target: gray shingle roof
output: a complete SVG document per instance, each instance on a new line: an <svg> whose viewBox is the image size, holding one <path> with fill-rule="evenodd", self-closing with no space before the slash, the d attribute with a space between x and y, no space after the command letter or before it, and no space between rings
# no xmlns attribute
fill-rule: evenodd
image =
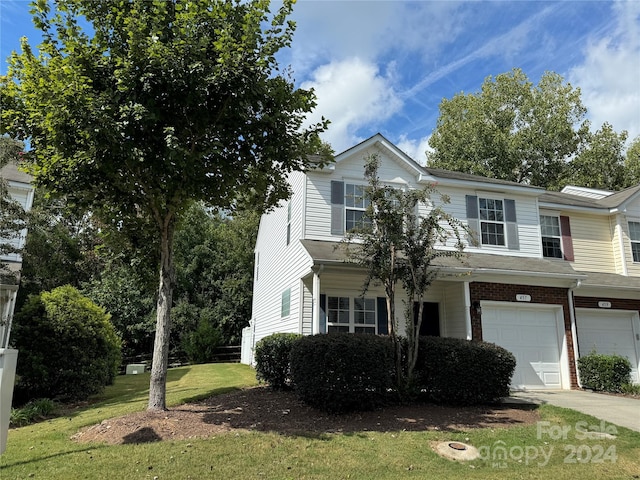
<svg viewBox="0 0 640 480"><path fill-rule="evenodd" d="M478 253L465 253L461 260L451 257L438 258L434 264L444 270L449 270L464 273L465 271L481 273L495 273L516 275L520 274L536 276L544 276L566 278L584 278L584 274L575 271L568 262L538 258L521 257ZM301 240L302 245L316 264L350 264L346 249L346 244L337 242L314 240Z"/></svg>

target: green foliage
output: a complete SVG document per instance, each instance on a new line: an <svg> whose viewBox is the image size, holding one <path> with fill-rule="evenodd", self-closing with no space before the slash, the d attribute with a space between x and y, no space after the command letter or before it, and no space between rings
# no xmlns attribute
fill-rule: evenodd
<svg viewBox="0 0 640 480"><path fill-rule="evenodd" d="M630 383L631 362L626 358L619 355L606 355L593 352L587 355L581 356L578 360L578 370L581 383L584 387L599 391L614 392L621 392L624 385Z"/></svg>
<svg viewBox="0 0 640 480"><path fill-rule="evenodd" d="M199 203L194 203L187 211L176 233L175 243L176 281L176 296L179 303L189 303L191 309L201 310L200 316L205 315L222 332L224 344L229 345L240 344L242 328L248 325L251 314L251 309L254 263L254 250L260 216L256 211L235 211L232 216L212 213ZM180 320L176 320L173 325L180 325ZM177 311L175 306L172 315Z"/></svg>
<svg viewBox="0 0 640 480"><path fill-rule="evenodd" d="M120 341L105 311L83 296L73 287L63 286L37 296L30 297L21 311L15 316L12 340L15 347L20 350L17 367L16 398L27 400L46 396L62 400L83 400L113 382L120 364Z"/></svg>
<svg viewBox="0 0 640 480"><path fill-rule="evenodd" d="M640 135L634 139L626 150L625 159L625 169L627 181L627 185L630 186L640 184Z"/></svg>
<svg viewBox="0 0 640 480"><path fill-rule="evenodd" d="M440 113L435 130L428 143L435 151L428 155L428 166L442 168L511 181L525 183L555 189L559 188L558 182L563 176L566 162L572 158L588 132L589 126L585 120L586 110L582 103L579 90L564 82L560 75L550 72L544 74L537 86L533 85L525 74L518 68L510 72L486 78L479 92L467 94L463 93L457 94L451 99L443 99L440 105Z"/></svg>
<svg viewBox="0 0 640 480"><path fill-rule="evenodd" d="M300 334L288 333L275 333L264 338L257 342L255 348L256 376L259 381L268 383L273 389L286 389L292 386L290 356L293 345L302 337Z"/></svg>
<svg viewBox="0 0 640 480"><path fill-rule="evenodd" d="M443 337L421 337L414 386L420 398L435 403L469 405L491 403L502 397L509 395L509 387L516 363L515 357L508 350L490 343Z"/></svg>
<svg viewBox="0 0 640 480"><path fill-rule="evenodd" d="M19 427L31 424L45 419L55 414L57 408L57 404L48 398L33 399L20 408L11 408L10 425L13 427Z"/></svg>
<svg viewBox="0 0 640 480"><path fill-rule="evenodd" d="M150 402L150 409L165 409L165 378L170 336L170 313L175 279L173 251L174 229L192 202L201 200L216 208L229 209L249 203L259 211L269 209L291 193L286 174L312 165L308 153L324 153L321 163L330 159L319 138L327 121L304 127L305 117L316 105L313 91L296 88L292 79L279 71L276 54L290 44L295 24L288 20L294 1L287 0L272 14L267 0L234 1L142 0L59 0L53 3L40 0L33 5L34 23L45 34L36 54L25 38L21 53L11 55L7 76L0 79L1 131L30 141L29 159L37 186L45 186L51 194L73 196L76 206L90 210L104 222L129 236L144 232L157 255L147 261L158 260L159 279Z"/></svg>
<svg viewBox="0 0 640 480"><path fill-rule="evenodd" d="M589 133L587 139L579 148L576 156L568 165L566 173L565 183L592 188L616 191L627 185L623 151L627 135L626 130L619 134L615 132L610 124L605 123L602 128L593 134Z"/></svg>
<svg viewBox="0 0 640 480"><path fill-rule="evenodd" d="M367 275L363 288L365 294L372 281L383 284L388 304L388 331L396 347L396 368L398 389L403 390L407 383L411 383L419 349L418 338L422 316L419 311L418 322L414 322L413 303L423 304L423 297L430 286L440 275L438 261L451 257L460 259L464 247L461 233L466 231L464 224L444 210L443 205L449 203L449 198L438 193L434 186L405 191L383 184L378 176L379 160L378 155L370 155L367 160L364 175L368 183L365 192L369 202L362 225L347 235L348 253L352 261L366 269ZM405 321L408 340L406 376L402 374L402 348L396 334L395 297L396 285L400 281L409 298L406 304ZM445 244L451 249L435 248ZM418 207L425 211L418 213Z"/></svg>
<svg viewBox="0 0 640 480"><path fill-rule="evenodd" d="M391 400L395 389L394 345L388 336L337 334L304 336L291 347L291 375L295 390L304 402L323 411L339 413L343 412L367 410L382 406Z"/></svg>
<svg viewBox="0 0 640 480"><path fill-rule="evenodd" d="M627 394L630 395L639 396L640 394L640 384L623 383L621 387L621 393Z"/></svg>
<svg viewBox="0 0 640 480"><path fill-rule="evenodd" d="M206 315L196 319L196 325L195 329L185 332L181 338L181 347L190 363L207 363L215 360L215 351L223 342L222 333ZM195 309L195 307L183 305L188 308Z"/></svg>
<svg viewBox="0 0 640 480"><path fill-rule="evenodd" d="M152 350L153 334L155 319L155 300L154 289L149 284L144 272L145 268L141 261L136 258L126 259L123 254L108 260L100 274L95 276L88 282L83 285L82 293L105 309L111 315L111 321L122 341L122 353L124 358L147 354Z"/></svg>

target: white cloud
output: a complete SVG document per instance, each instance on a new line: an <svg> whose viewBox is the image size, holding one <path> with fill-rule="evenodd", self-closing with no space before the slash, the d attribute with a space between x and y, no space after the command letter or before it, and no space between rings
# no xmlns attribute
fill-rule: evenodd
<svg viewBox="0 0 640 480"><path fill-rule="evenodd" d="M403 134L396 143L397 147L405 153L415 161L421 165L426 165L426 151L432 151L432 150L428 143L430 136L423 137L418 139L411 139Z"/></svg>
<svg viewBox="0 0 640 480"><path fill-rule="evenodd" d="M381 74L375 64L358 58L354 58L322 65L314 71L310 80L302 84L302 89L314 88L317 98L317 107L307 119L309 123L317 122L323 116L332 122L323 137L338 153L362 140L357 134L357 130L368 125L381 123L402 109L402 103L397 96L392 84L393 73Z"/></svg>
<svg viewBox="0 0 640 480"><path fill-rule="evenodd" d="M606 121L613 125L615 131L628 130L630 139L640 134L640 2L632 1L614 3L616 18L615 29L606 37L593 39L586 45L584 62L569 72L569 81L581 88L583 102L587 108L593 129L598 129Z"/></svg>

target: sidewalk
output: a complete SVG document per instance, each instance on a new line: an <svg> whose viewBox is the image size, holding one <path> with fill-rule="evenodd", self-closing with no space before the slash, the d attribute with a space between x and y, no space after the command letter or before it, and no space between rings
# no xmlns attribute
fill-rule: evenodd
<svg viewBox="0 0 640 480"><path fill-rule="evenodd" d="M538 404L548 404L560 407L572 409L595 417L604 421L640 432L640 400L637 399L576 390L553 390L549 391L538 391L512 392L511 397L515 399L527 401Z"/></svg>

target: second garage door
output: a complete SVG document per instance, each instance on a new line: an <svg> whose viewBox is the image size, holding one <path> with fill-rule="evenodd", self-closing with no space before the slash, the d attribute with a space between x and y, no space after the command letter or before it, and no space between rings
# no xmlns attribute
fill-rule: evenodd
<svg viewBox="0 0 640 480"><path fill-rule="evenodd" d="M567 375L565 365L567 361L563 354L565 342L561 307L529 305L523 306L506 303L482 302L482 322L483 340L497 344L512 352L516 358L516 367L511 384L513 389L560 389L569 387L569 381L562 381Z"/></svg>
<svg viewBox="0 0 640 480"><path fill-rule="evenodd" d="M631 380L635 383L640 383L639 369L640 365L638 351L640 347L640 341L636 336L640 336L640 332L634 324L637 320L637 314L633 312L586 309L576 309L576 316L578 343L580 356L584 356L594 351L601 354L615 354L623 356L629 359L632 367Z"/></svg>

